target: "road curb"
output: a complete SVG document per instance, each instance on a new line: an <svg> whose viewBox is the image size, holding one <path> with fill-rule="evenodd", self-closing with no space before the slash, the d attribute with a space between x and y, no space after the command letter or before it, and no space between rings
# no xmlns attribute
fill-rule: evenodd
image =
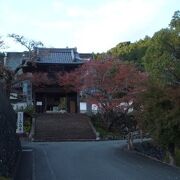
<svg viewBox="0 0 180 180"><path fill-rule="evenodd" d="M55 140L44 140L38 139L40 140L34 140L32 141L36 143L37 142L49 142L47 143L51 142L49 143L54 142L83 142L94 141L98 141L95 139L63 139L57 140L59 139Z"/></svg>

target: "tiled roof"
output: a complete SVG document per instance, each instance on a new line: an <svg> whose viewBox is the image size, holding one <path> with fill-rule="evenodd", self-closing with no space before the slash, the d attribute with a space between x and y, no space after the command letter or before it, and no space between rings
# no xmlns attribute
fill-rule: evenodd
<svg viewBox="0 0 180 180"><path fill-rule="evenodd" d="M67 64L79 64L83 62L81 60L78 53L77 52L76 48L37 48L37 55L39 58L38 62L41 63L50 63Z"/></svg>

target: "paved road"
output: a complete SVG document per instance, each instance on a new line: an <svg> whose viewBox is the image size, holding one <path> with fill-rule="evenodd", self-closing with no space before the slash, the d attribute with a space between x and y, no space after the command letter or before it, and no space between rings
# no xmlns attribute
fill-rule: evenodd
<svg viewBox="0 0 180 180"><path fill-rule="evenodd" d="M180 170L155 161L136 154L127 152L120 149L126 143L123 141L103 141L101 142L63 142L41 143L30 143L28 148L32 148L34 156L33 157L33 163L32 167L33 175L33 180L180 180Z"/></svg>

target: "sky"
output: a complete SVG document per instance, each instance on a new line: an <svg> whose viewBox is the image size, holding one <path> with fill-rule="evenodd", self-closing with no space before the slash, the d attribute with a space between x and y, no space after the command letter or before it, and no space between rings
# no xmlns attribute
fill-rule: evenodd
<svg viewBox="0 0 180 180"><path fill-rule="evenodd" d="M180 10L180 0L0 0L0 35L7 45L4 51L24 51L25 48L17 44L11 39L7 38L8 34L14 33L22 35L28 39L44 42L45 47L63 48L68 47L77 47L78 52L85 53L96 52L104 52L121 42L128 41L134 42L145 37L147 35L151 37L157 31L168 26L173 15L176 10Z"/></svg>

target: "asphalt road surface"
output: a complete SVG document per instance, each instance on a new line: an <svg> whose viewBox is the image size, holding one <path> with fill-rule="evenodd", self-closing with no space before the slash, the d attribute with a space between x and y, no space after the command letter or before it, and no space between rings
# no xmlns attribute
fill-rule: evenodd
<svg viewBox="0 0 180 180"><path fill-rule="evenodd" d="M26 144L25 152L27 157L27 152L31 158L24 160L21 165L23 170L21 170L21 174L17 180L28 180L32 178L32 180L180 180L180 170L142 156L121 149L125 145L125 141L100 141L98 142L56 142L32 143Z"/></svg>

